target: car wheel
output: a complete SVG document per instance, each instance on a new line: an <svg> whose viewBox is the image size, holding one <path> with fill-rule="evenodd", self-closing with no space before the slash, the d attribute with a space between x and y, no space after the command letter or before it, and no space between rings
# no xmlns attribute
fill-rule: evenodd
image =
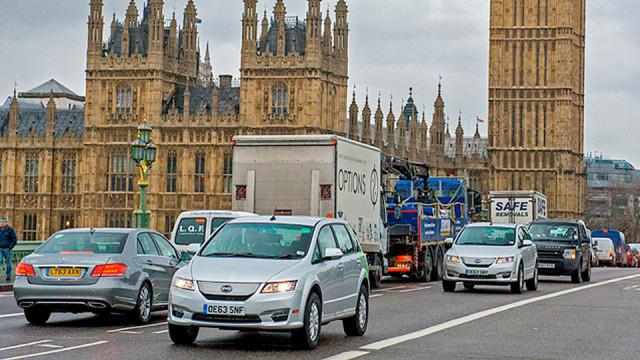
<svg viewBox="0 0 640 360"><path fill-rule="evenodd" d="M24 314L26 319L30 324L38 326L43 325L48 321L51 315L51 311L44 309L32 308L24 309Z"/></svg>
<svg viewBox="0 0 640 360"><path fill-rule="evenodd" d="M456 286L456 282L444 280L442 282L442 287L444 292L455 292Z"/></svg>
<svg viewBox="0 0 640 360"><path fill-rule="evenodd" d="M444 267L444 258L442 250L439 246L436 249L435 261L432 273L431 274L431 281L439 281L443 279Z"/></svg>
<svg viewBox="0 0 640 360"><path fill-rule="evenodd" d="M591 278L591 267L589 263L587 266L587 269L583 272L581 274L581 279L585 282L590 282Z"/></svg>
<svg viewBox="0 0 640 360"><path fill-rule="evenodd" d="M136 323L141 324L145 324L149 322L151 318L152 304L152 290L149 284L145 282L140 289L137 296L136 305L133 311L133 316Z"/></svg>
<svg viewBox="0 0 640 360"><path fill-rule="evenodd" d="M294 330L293 335L295 341L298 346L303 349L313 349L318 346L320 336L322 316L322 308L319 296L315 293L311 293L306 303L302 328Z"/></svg>
<svg viewBox="0 0 640 360"><path fill-rule="evenodd" d="M187 326L181 326L170 324L168 326L169 334L170 338L174 344L181 345L192 345L197 338L199 331L199 327Z"/></svg>
<svg viewBox="0 0 640 360"><path fill-rule="evenodd" d="M358 300L356 308L356 314L352 317L343 320L343 327L344 331L347 336L363 336L367 330L369 310L369 295L366 286L362 285L358 296Z"/></svg>
<svg viewBox="0 0 640 360"><path fill-rule="evenodd" d="M534 275L532 279L526 281L526 286L527 290L532 291L537 291L539 283L539 278L538 267L536 264L534 271Z"/></svg>
<svg viewBox="0 0 640 360"><path fill-rule="evenodd" d="M521 294L523 290L524 286L524 273L522 264L518 267L518 272L517 281L511 284L511 292L514 294Z"/></svg>
<svg viewBox="0 0 640 360"><path fill-rule="evenodd" d="M582 261L583 260L579 259L579 265L577 270L573 271L571 277L572 283L578 284L582 282L582 276L581 278L582 272Z"/></svg>
<svg viewBox="0 0 640 360"><path fill-rule="evenodd" d="M475 284L469 283L463 283L464 288L468 290L473 290L475 288Z"/></svg>

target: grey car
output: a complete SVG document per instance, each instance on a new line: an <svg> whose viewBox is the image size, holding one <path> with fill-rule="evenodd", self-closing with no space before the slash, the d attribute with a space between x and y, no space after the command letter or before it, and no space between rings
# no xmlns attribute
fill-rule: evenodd
<svg viewBox="0 0 640 360"><path fill-rule="evenodd" d="M138 324L150 321L151 312L167 307L170 286L173 275L182 264L177 251L164 236L151 230L135 229L76 229L60 231L54 234L17 266L14 294L17 303L24 311L26 319L34 325L45 324L52 312L60 312L108 314L113 312L130 313Z"/></svg>
<svg viewBox="0 0 640 360"><path fill-rule="evenodd" d="M526 282L527 289L534 291L538 289L538 257L535 245L532 241L526 226L518 224L500 224L479 223L466 226L456 239L446 254L444 265L444 274L442 285L445 292L455 292L456 282L462 282L465 288L472 289L476 284L491 285L509 285L513 293L522 293Z"/></svg>
<svg viewBox="0 0 640 360"><path fill-rule="evenodd" d="M352 229L345 220L294 216L290 217L250 217L235 219L222 226L196 254L189 264L176 272L170 294L169 331L171 339L178 344L191 344L196 340L200 327L242 330L273 331L287 331L292 333L297 344L303 348L314 348L318 343L322 325L334 320L342 320L345 333L349 336L363 336L368 324L369 285L367 261Z"/></svg>

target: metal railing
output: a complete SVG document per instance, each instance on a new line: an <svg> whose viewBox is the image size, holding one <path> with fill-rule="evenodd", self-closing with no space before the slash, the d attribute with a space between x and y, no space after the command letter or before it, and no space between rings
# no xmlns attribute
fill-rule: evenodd
<svg viewBox="0 0 640 360"><path fill-rule="evenodd" d="M19 241L15 247L12 252L12 268L14 272L18 263L25 257L30 254L38 247L42 244L42 241ZM0 270L0 278L5 275L6 267L3 261L2 267L1 265Z"/></svg>

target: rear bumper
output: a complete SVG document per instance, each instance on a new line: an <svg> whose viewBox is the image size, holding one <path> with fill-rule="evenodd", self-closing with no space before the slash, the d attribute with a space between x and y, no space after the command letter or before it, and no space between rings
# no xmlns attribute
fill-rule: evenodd
<svg viewBox="0 0 640 360"><path fill-rule="evenodd" d="M135 308L137 290L134 286L130 287L120 279L101 278L96 284L90 285L37 285L28 283L27 279L23 277L17 277L14 286L14 296L18 305L23 308L43 307L55 312L72 312L129 311Z"/></svg>

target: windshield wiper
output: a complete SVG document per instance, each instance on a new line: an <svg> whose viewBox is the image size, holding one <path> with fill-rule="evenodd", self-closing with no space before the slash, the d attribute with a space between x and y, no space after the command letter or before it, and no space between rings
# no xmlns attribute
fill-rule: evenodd
<svg viewBox="0 0 640 360"><path fill-rule="evenodd" d="M275 256L272 258L279 259L289 259L300 258L299 256L290 254L286 254L286 255Z"/></svg>
<svg viewBox="0 0 640 360"><path fill-rule="evenodd" d="M254 254L255 253L248 252L244 252L246 253L213 253L205 255L203 256L208 257L241 257L250 258L259 257Z"/></svg>

